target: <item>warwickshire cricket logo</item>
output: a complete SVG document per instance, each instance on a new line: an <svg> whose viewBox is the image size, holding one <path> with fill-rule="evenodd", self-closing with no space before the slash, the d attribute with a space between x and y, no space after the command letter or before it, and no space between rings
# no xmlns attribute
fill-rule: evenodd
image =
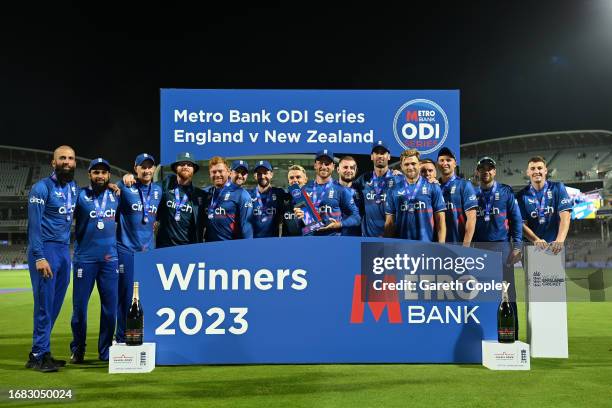
<svg viewBox="0 0 612 408"><path fill-rule="evenodd" d="M441 147L448 136L449 124L448 118L445 112L440 105L430 100L424 99L414 99L407 102L398 109L395 115L393 123L393 130L395 138L400 146L404 149L416 149L422 154L432 153Z"/></svg>

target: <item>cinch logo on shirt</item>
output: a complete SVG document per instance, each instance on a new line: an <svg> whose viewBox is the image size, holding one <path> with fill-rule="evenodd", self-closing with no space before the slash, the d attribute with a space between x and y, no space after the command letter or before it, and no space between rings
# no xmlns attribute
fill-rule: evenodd
<svg viewBox="0 0 612 408"><path fill-rule="evenodd" d="M572 203L572 199L569 198L561 200L561 204L563 205L566 204L570 204Z"/></svg>
<svg viewBox="0 0 612 408"><path fill-rule="evenodd" d="M105 211L104 210L103 217L106 218L114 218L116 214L116 211L113 209L109 209ZM90 218L97 218L97 215L95 210L92 210L89 214Z"/></svg>
<svg viewBox="0 0 612 408"><path fill-rule="evenodd" d="M142 204L143 203L133 203L131 207L132 210L135 211L139 212L143 211L144 207ZM151 205L149 209L149 212L155 214L157 213L157 206Z"/></svg>
<svg viewBox="0 0 612 408"><path fill-rule="evenodd" d="M276 214L276 208L272 207L273 208L267 208L265 212L266 215L268 215L272 216ZM259 207L255 207L257 208L254 208L253 213L255 216L259 216L263 215L263 213Z"/></svg>
<svg viewBox="0 0 612 408"><path fill-rule="evenodd" d="M446 201L446 206L447 210L453 210L455 208L453 203L449 201L447 203Z"/></svg>
<svg viewBox="0 0 612 408"><path fill-rule="evenodd" d="M36 204L45 205L45 201L41 198L35 197L31 197L29 200L30 203Z"/></svg>
<svg viewBox="0 0 612 408"><path fill-rule="evenodd" d="M191 205L190 204L186 204L179 210L182 212L184 212L193 213L193 209ZM170 200L168 200L166 204L168 208L176 209L176 205L174 201Z"/></svg>
<svg viewBox="0 0 612 408"><path fill-rule="evenodd" d="M294 213L286 212L285 212L283 216L285 220L293 220L297 218L295 214Z"/></svg>
<svg viewBox="0 0 612 408"><path fill-rule="evenodd" d="M483 208L479 207L477 207L476 212L477 217L483 217L485 216L485 212ZM490 214L493 215L499 215L500 211L499 208L493 207Z"/></svg>
<svg viewBox="0 0 612 408"><path fill-rule="evenodd" d="M319 207L319 212L322 213L331 213L333 212L333 208L331 206L327 205L323 205Z"/></svg>
<svg viewBox="0 0 612 408"><path fill-rule="evenodd" d="M544 210L544 214L547 215L552 214L556 211L554 211L554 207L550 206L547 206ZM530 214L531 218L538 218L538 212L536 211L532 211Z"/></svg>
<svg viewBox="0 0 612 408"><path fill-rule="evenodd" d="M215 207L214 213L217 215L226 215L226 210L222 207L217 207L216 209Z"/></svg>
<svg viewBox="0 0 612 408"><path fill-rule="evenodd" d="M408 211L412 208L416 210L423 210L427 207L426 203L421 201L418 201L414 203L405 202L401 204L400 211Z"/></svg>
<svg viewBox="0 0 612 408"><path fill-rule="evenodd" d="M64 206L60 207L59 208L58 210L59 214L66 214L66 207ZM71 211L69 212L73 213L74 211L75 205L73 205L72 207L71 205Z"/></svg>
<svg viewBox="0 0 612 408"><path fill-rule="evenodd" d="M376 200L376 193L372 191L366 194L366 199L369 200ZM387 200L386 199L386 193L382 193L379 198L383 201Z"/></svg>

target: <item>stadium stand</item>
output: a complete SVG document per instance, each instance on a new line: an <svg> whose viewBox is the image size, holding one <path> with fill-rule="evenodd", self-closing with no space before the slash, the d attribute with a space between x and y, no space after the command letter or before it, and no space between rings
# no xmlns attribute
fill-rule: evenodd
<svg viewBox="0 0 612 408"><path fill-rule="evenodd" d="M543 157L548 161L549 177L567 184L579 182L599 181L597 188L601 188L605 174L612 168L612 132L603 130L582 130L580 131L556 132L521 135L470 143L461 145L462 172L476 183L476 161L483 156L492 157L498 163L497 170L497 178L502 182L517 188L525 185L528 181L525 172L527 161L530 157L538 155Z"/></svg>

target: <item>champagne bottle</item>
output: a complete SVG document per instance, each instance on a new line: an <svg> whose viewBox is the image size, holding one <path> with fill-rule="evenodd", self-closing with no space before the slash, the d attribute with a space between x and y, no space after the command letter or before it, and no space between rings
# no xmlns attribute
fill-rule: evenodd
<svg viewBox="0 0 612 408"><path fill-rule="evenodd" d="M133 292L133 301L127 315L125 336L127 345L142 345L143 341L143 310L139 298L139 283L134 281Z"/></svg>
<svg viewBox="0 0 612 408"><path fill-rule="evenodd" d="M514 311L509 303L508 296L507 286L506 282L503 282L504 286L502 296L502 300L499 306L497 316L498 343L512 343L516 340L515 335L515 320Z"/></svg>

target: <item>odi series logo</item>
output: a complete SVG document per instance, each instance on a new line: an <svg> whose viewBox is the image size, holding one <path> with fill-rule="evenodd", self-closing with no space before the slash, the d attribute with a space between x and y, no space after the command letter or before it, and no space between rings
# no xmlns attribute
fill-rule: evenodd
<svg viewBox="0 0 612 408"><path fill-rule="evenodd" d="M448 118L444 110L436 103L430 100L424 99L414 99L407 102L399 108L395 115L393 123L393 129L394 135L399 145L406 149L415 149L423 154L432 153L442 146L448 135L449 123Z"/></svg>

